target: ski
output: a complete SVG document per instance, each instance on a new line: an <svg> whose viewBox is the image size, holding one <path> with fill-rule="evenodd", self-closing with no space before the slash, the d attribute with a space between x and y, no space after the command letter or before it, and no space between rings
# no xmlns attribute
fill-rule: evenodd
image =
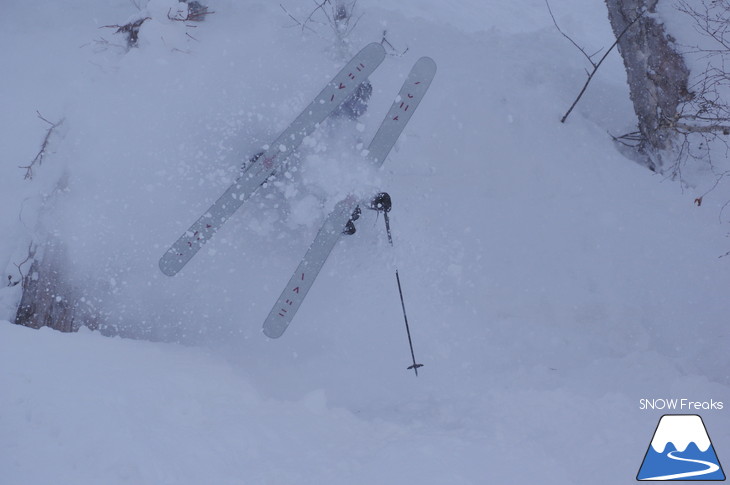
<svg viewBox="0 0 730 485"><path fill-rule="evenodd" d="M362 49L327 85L288 127L259 155L255 158L218 199L170 248L159 260L160 270L169 277L178 273L213 235L250 196L276 172L281 165L301 143L323 121L366 80L385 58L384 48L378 43L371 43Z"/></svg>
<svg viewBox="0 0 730 485"><path fill-rule="evenodd" d="M361 201L352 195L339 202L328 216L287 285L274 305L263 325L264 334L271 338L278 338L285 332L325 263L329 255L353 216ZM366 157L377 167L381 166L428 89L436 72L436 64L431 58L422 57L415 63L394 102L367 149Z"/></svg>

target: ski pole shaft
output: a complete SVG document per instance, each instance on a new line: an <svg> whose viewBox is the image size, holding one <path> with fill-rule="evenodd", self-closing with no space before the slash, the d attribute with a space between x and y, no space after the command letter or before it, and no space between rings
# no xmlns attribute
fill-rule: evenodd
<svg viewBox="0 0 730 485"><path fill-rule="evenodd" d="M394 247L391 230L390 226L389 217L387 212L384 212L384 218L386 229L387 236L389 243L392 247Z"/></svg>
<svg viewBox="0 0 730 485"><path fill-rule="evenodd" d="M413 369L417 377L418 375L418 368L423 366L423 364L417 364L415 358L411 335L406 312L402 290L402 288L399 276L398 270L396 269L395 273L399 291L400 299L402 307L404 318L407 334L413 365L409 366L408 369Z"/></svg>

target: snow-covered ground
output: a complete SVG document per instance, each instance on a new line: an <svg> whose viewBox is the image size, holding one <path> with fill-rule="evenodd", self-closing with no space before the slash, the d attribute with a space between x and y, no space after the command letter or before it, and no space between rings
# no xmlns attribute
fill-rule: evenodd
<svg viewBox="0 0 730 485"><path fill-rule="evenodd" d="M67 334L0 323L0 484L394 483L626 483L633 481L662 410L640 410L642 397L730 402L726 290L730 285L727 226L718 219L728 194L724 185L693 204L713 180L687 187L653 174L620 154L608 135L632 131L633 117L621 59L612 52L566 125L558 122L584 81L585 60L555 29L543 1L481 2L359 0L360 21L349 36L352 52L384 35L404 56L389 56L371 78L374 90L368 113L358 123L331 120L301 147L293 179L262 191L251 199L179 275L169 279L156 268L161 254L231 182L240 164L285 127L344 63L326 25L302 32L276 2L211 0L212 15L194 27L166 18L176 2L155 0L140 14L131 2L66 1L32 5L18 1L5 6L0 21L1 75L0 266L16 280L30 241L52 236L63 243L69 260L68 278L104 316L104 331ZM388 247L381 221L368 212L359 222L357 233L339 243L286 335L276 341L264 338L260 326L331 206L353 182L392 194L395 250ZM440 67L433 85L380 173L365 173L354 146L371 138L414 60L431 55ZM560 25L592 52L613 42L603 3L567 0L552 5ZM727 409L701 411L721 462L730 450ZM417 359L425 365L417 378L405 369L410 359L394 272L401 274ZM52 121L64 119L32 181L23 180L22 166L34 158L48 127L35 112ZM138 47L127 52L108 24L123 24L134 16L146 16ZM12 320L21 293L18 286L0 289L0 320ZM312 6L290 0L282 3L292 16L305 20Z"/></svg>

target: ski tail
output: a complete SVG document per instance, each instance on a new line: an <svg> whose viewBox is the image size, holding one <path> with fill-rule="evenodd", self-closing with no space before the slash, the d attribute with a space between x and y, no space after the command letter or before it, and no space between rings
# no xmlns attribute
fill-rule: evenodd
<svg viewBox="0 0 730 485"><path fill-rule="evenodd" d="M323 264L339 239L344 227L359 203L354 197L348 197L337 204L334 209L328 216L308 250L264 322L263 329L265 335L271 338L279 338L288 327L323 266Z"/></svg>
<svg viewBox="0 0 730 485"><path fill-rule="evenodd" d="M358 206L358 200L352 195L338 203L329 215L282 293L263 324L263 331L269 338L278 338L285 332L302 303L306 295L347 225L353 213ZM436 73L436 64L431 58L421 57L414 65L389 111L368 147L367 156L377 167L381 166L427 91ZM414 364L415 373L421 364Z"/></svg>
<svg viewBox="0 0 730 485"><path fill-rule="evenodd" d="M179 238L161 258L159 262L160 271L171 277L179 272L197 253L201 248L238 209L281 165L293 152L309 134L358 88L381 63L385 57L384 47L378 43L371 43L362 49L330 82L298 116L247 168L201 217Z"/></svg>

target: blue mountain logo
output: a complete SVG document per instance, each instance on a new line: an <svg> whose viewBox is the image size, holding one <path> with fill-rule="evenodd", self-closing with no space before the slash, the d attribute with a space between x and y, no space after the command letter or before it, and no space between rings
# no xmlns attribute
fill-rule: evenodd
<svg viewBox="0 0 730 485"><path fill-rule="evenodd" d="M637 476L637 480L646 481L692 480L697 481L723 481L726 477L720 464L701 417L697 415L664 415L660 419Z"/></svg>

